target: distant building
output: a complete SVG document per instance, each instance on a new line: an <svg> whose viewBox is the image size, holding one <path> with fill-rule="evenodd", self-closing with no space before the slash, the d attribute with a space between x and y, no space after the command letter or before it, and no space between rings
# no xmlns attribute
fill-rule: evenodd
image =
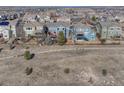
<svg viewBox="0 0 124 93"><path fill-rule="evenodd" d="M80 16L72 16L74 17L70 17L72 18L70 19L72 24L76 24L82 22L83 22L84 18Z"/></svg>
<svg viewBox="0 0 124 93"><path fill-rule="evenodd" d="M70 23L71 21L69 17L63 16L57 17L57 20L55 21L60 22L66 22Z"/></svg>

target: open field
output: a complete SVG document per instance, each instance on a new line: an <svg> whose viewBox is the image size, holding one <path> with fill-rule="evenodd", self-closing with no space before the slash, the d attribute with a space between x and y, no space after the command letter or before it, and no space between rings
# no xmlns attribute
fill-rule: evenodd
<svg viewBox="0 0 124 93"><path fill-rule="evenodd" d="M107 46L102 46L98 45L100 46L44 46L38 47L34 46L30 46L29 50L33 53L35 54L34 58L30 60L25 60L23 56L17 57L17 55L19 55L23 54L25 50L21 47L16 48L12 50L8 50L5 46L3 50L0 53L0 85L124 85L124 47L123 45ZM31 74L26 76L25 69L28 67L34 68Z"/></svg>

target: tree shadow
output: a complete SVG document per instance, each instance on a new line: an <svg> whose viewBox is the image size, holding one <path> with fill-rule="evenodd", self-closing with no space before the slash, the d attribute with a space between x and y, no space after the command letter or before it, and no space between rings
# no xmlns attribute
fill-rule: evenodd
<svg viewBox="0 0 124 93"><path fill-rule="evenodd" d="M11 51L13 49L17 46L13 45L12 45L9 46Z"/></svg>
<svg viewBox="0 0 124 93"><path fill-rule="evenodd" d="M28 66L25 70L26 75L30 75L33 71L33 70L32 66L31 68L29 67Z"/></svg>
<svg viewBox="0 0 124 93"><path fill-rule="evenodd" d="M33 52L31 55L31 59L33 59L35 55Z"/></svg>
<svg viewBox="0 0 124 93"><path fill-rule="evenodd" d="M4 48L0 48L0 53L3 49Z"/></svg>

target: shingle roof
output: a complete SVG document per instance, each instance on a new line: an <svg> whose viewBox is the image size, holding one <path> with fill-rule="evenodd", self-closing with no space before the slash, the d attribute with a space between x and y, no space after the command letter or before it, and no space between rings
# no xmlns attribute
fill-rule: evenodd
<svg viewBox="0 0 124 93"><path fill-rule="evenodd" d="M69 23L61 22L57 22L55 23L47 23L46 26L51 27L56 27L61 26L66 27L70 27L70 24Z"/></svg>
<svg viewBox="0 0 124 93"><path fill-rule="evenodd" d="M77 28L89 28L93 26L91 25L79 23L77 24L75 24L74 27Z"/></svg>
<svg viewBox="0 0 124 93"><path fill-rule="evenodd" d="M104 27L116 26L120 26L120 24L116 22L100 22L100 24Z"/></svg>
<svg viewBox="0 0 124 93"><path fill-rule="evenodd" d="M39 26L43 26L44 24L37 22L28 22L24 24L24 27L30 27L28 26L32 27Z"/></svg>

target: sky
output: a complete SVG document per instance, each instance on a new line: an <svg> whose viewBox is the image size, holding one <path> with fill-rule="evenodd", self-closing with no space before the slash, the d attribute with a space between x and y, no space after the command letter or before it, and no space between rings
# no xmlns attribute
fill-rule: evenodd
<svg viewBox="0 0 124 93"><path fill-rule="evenodd" d="M124 6L124 4L123 0L0 0L0 6Z"/></svg>

